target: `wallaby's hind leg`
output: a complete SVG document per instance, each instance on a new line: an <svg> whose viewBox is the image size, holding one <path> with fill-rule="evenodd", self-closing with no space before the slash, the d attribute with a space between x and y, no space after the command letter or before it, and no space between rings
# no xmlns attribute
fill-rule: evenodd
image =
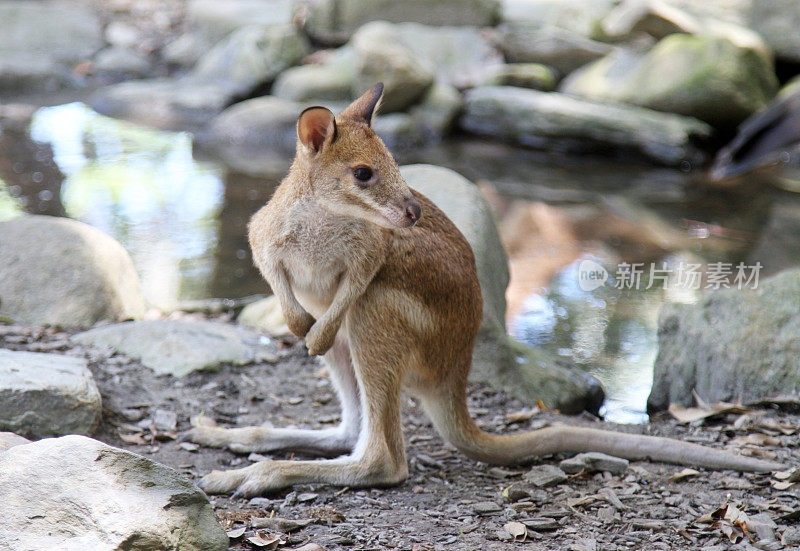
<svg viewBox="0 0 800 551"><path fill-rule="evenodd" d="M372 344L366 347L358 345L358 338L351 337L354 368L361 393L361 402L363 414L361 433L352 455L329 460L301 461L263 461L241 469L226 471L214 471L200 481L200 488L211 494L235 492L239 495L254 496L301 483L326 483L341 486L359 487L392 485L403 481L408 475L400 415L400 384L405 356ZM387 342L398 342L396 335L387 335Z"/></svg>
<svg viewBox="0 0 800 551"><path fill-rule="evenodd" d="M342 420L338 427L320 430L261 427L257 426L236 428L196 427L187 433L186 438L196 443L211 447L227 447L237 453L266 452L285 449L327 456L335 456L351 452L356 445L361 427L361 419L358 387L346 338L339 333L333 346L325 355L325 362L342 407Z"/></svg>

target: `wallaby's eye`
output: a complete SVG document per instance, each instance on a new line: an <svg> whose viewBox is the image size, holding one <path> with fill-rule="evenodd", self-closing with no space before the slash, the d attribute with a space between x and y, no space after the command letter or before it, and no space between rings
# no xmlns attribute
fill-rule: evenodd
<svg viewBox="0 0 800 551"><path fill-rule="evenodd" d="M373 176L373 171L369 167L363 166L359 166L353 170L353 174L356 179L362 182L368 182Z"/></svg>

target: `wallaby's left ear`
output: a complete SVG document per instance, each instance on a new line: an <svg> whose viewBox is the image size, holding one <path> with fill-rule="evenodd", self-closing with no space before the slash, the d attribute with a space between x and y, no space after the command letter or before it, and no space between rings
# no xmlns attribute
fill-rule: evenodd
<svg viewBox="0 0 800 551"><path fill-rule="evenodd" d="M363 122L369 125L382 97L384 86L381 81L372 87L345 109L340 115L343 118Z"/></svg>
<svg viewBox="0 0 800 551"><path fill-rule="evenodd" d="M298 137L303 145L315 154L319 152L326 143L332 143L336 138L336 125L333 113L325 107L316 106L305 109L299 117L297 124L297 131Z"/></svg>

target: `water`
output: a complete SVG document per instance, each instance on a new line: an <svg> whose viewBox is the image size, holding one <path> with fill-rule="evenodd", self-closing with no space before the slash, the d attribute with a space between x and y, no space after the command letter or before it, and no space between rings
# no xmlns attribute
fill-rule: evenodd
<svg viewBox="0 0 800 551"><path fill-rule="evenodd" d="M686 165L680 170L657 168L628 159L568 156L512 148L475 139L461 138L417 152L398 155L400 163L427 162L452 167L483 186L498 213L498 223L510 253L512 281L509 291L509 332L518 339L571 360L597 377L607 390L606 417L619 422L642 422L657 348L657 312L665 300L695 301L699 293L652 286L650 290L615 289L613 278L593 290L582 289L578 281L581 262L591 259L613 274L619 262L739 261L758 249L758 254L768 255L776 243L759 244L759 235L768 224L773 203L800 205L793 194L771 190L752 195L707 192L697 186L698 173ZM256 176L237 174L216 161L194 158L191 134L158 131L100 116L80 102L38 109L29 125L3 124L0 136L0 220L26 212L70 217L93 225L118 239L133 256L147 301L163 310L176 307L181 300L241 296L266 292L266 286L253 267L246 239L246 225L251 214L268 200L281 175Z"/></svg>

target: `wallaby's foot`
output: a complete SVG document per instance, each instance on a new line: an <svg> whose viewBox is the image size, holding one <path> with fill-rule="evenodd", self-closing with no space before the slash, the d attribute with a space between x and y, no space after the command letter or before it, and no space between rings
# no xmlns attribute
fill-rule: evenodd
<svg viewBox="0 0 800 551"><path fill-rule="evenodd" d="M312 315L305 311L300 311L296 312L292 311L285 311L285 320L288 328L293 334L301 338L306 336L316 321Z"/></svg>
<svg viewBox="0 0 800 551"><path fill-rule="evenodd" d="M389 466L392 462L375 465L350 457L328 460L304 461L262 461L241 469L225 471L213 471L199 481L198 486L208 494L233 494L238 497L252 497L266 494L298 484L309 483L325 483L338 486L361 487L388 486L399 484L406 479L408 472L406 463L394 468Z"/></svg>
<svg viewBox="0 0 800 551"><path fill-rule="evenodd" d="M287 449L287 450L300 451L327 456L335 456L351 452L357 440L357 432L343 426L319 430L257 427L225 428L200 426L193 428L184 435L185 439L207 447L227 448L236 453L246 454L254 452L261 453Z"/></svg>
<svg viewBox="0 0 800 551"><path fill-rule="evenodd" d="M309 355L315 356L324 354L330 350L334 343L338 328L333 328L328 324L322 324L318 322L313 325L305 337L305 344L308 350Z"/></svg>

